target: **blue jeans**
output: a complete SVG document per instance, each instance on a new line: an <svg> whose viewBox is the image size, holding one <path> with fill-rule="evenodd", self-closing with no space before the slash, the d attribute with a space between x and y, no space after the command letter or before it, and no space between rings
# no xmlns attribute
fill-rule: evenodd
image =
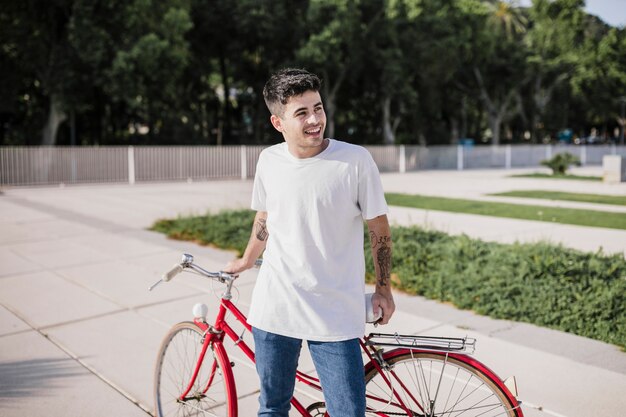
<svg viewBox="0 0 626 417"><path fill-rule="evenodd" d="M339 342L322 342L308 341L308 347L321 383L328 413L333 417L363 417L365 413L365 389L363 363L358 338ZM261 385L259 417L288 417L290 402L294 392L296 370L303 340L274 334L253 327L255 347L256 366Z"/></svg>

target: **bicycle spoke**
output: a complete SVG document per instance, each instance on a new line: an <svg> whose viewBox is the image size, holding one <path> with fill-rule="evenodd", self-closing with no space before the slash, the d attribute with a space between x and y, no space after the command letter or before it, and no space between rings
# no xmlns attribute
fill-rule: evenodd
<svg viewBox="0 0 626 417"><path fill-rule="evenodd" d="M381 414L391 416L420 417L493 417L500 416L513 417L517 416L502 389L498 387L499 381L492 381L472 365L446 355L427 352L410 352L403 355L398 355L387 360L390 370L382 373L377 369L369 371L366 380L368 392L367 403L369 416L372 412L381 411L381 404L388 404ZM387 403L390 396L394 397Z"/></svg>
<svg viewBox="0 0 626 417"><path fill-rule="evenodd" d="M393 377L397 382L398 386L398 390L404 393L405 397L405 408L412 409L416 405L422 412L426 412L425 411L419 401L415 397L412 391L408 389L406 385L398 375L392 369L391 373Z"/></svg>
<svg viewBox="0 0 626 417"><path fill-rule="evenodd" d="M429 385L426 381L426 378L424 374L424 370L423 361L418 361L418 366L420 370L420 374L419 374L422 378L417 380L422 382L423 390L425 397L422 401L423 401L424 412L430 414L432 413L430 401ZM432 361L430 361L432 367Z"/></svg>
<svg viewBox="0 0 626 417"><path fill-rule="evenodd" d="M420 409L425 413L424 405L429 403L426 396L425 398L426 393L426 389L422 389L420 382L421 380L418 374L417 367L415 363L415 359L412 355L413 363L412 362L413 367L413 371L411 374L410 369L407 373L413 382L413 384L419 395L421 403L417 404ZM403 365L408 369L408 362ZM417 361L418 365L421 366L421 361Z"/></svg>
<svg viewBox="0 0 626 417"><path fill-rule="evenodd" d="M460 369L457 368L456 371L455 375L453 379L453 383L451 388L449 391L448 396L444 405L443 409L446 410L449 401L457 381L458 376Z"/></svg>

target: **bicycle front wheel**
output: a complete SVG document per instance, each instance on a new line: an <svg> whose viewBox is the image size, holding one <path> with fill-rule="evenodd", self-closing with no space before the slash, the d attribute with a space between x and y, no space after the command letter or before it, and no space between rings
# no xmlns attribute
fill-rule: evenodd
<svg viewBox="0 0 626 417"><path fill-rule="evenodd" d="M468 417L494 417L498 416L521 417L522 414L516 401L510 399L500 381L496 377L483 372L464 358L448 356L444 353L419 351L415 352L405 351L400 353L392 351L385 355L386 363L381 372L374 366L366 372L367 415L388 416L453 417L459 416Z"/></svg>
<svg viewBox="0 0 626 417"><path fill-rule="evenodd" d="M180 398L191 382L199 357L203 348L203 331L195 324L191 322L183 322L174 326L165 337L158 354L155 372L154 388L156 417L183 416L199 416L236 417L236 395L232 399L231 389L233 382L230 364L226 359L220 347L212 345L207 348L202 364L190 390L184 398Z"/></svg>

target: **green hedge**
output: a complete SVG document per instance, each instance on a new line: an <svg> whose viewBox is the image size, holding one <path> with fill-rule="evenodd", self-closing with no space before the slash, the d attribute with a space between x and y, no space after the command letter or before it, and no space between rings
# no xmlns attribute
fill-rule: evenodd
<svg viewBox="0 0 626 417"><path fill-rule="evenodd" d="M251 234L254 217L254 212L250 210L239 210L235 211L224 211L214 215L190 217L182 217L175 219L158 220L150 229L166 234L170 238L181 240L191 240L203 245L208 245L224 249L237 251L240 257L243 254Z"/></svg>
<svg viewBox="0 0 626 417"><path fill-rule="evenodd" d="M545 243L529 244L507 244L489 243L463 236L450 236L440 232L423 230L417 227L392 227L394 244L392 281L397 288L408 293L422 295L429 298L452 303L458 307L496 318L527 322L569 332L626 347L626 262L621 255L608 256L600 253L585 253ZM216 215L158 221L153 228L173 238L189 240L243 252L250 236L254 213L248 210L223 212ZM365 238L367 271L373 271L372 258Z"/></svg>

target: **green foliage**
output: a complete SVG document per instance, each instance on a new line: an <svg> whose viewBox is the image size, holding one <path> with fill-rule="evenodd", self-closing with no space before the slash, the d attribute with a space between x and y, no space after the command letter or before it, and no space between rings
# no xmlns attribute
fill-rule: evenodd
<svg viewBox="0 0 626 417"><path fill-rule="evenodd" d="M626 216L622 213L545 206L533 205L521 205L517 204L472 200L456 199L430 196L386 193L386 199L389 204L394 205L432 210L436 210L510 218L530 220L595 227L603 227L617 229L626 229Z"/></svg>
<svg viewBox="0 0 626 417"><path fill-rule="evenodd" d="M150 229L164 233L170 238L180 240L190 240L205 245L210 245L229 250L235 250L240 257L245 249L249 239L253 224L254 212L248 210L224 211L218 214L194 217L182 217L175 219L166 219L157 221Z"/></svg>
<svg viewBox="0 0 626 417"><path fill-rule="evenodd" d="M508 245L487 243L464 236L452 237L413 228L393 228L394 246L394 271L398 275L401 289L445 302L492 317L527 322L602 340L626 347L626 262L621 255L607 256L579 252L547 244L520 244Z"/></svg>
<svg viewBox="0 0 626 417"><path fill-rule="evenodd" d="M393 266L392 283L402 291L453 304L458 307L496 318L527 322L564 331L626 347L626 262L621 255L607 256L600 253L585 253L545 243L510 245L484 242L464 236L452 236L415 227L392 227L393 245ZM152 228L173 238L189 240L243 252L250 236L254 215L250 210L224 211L215 215L158 221ZM373 281L373 264L367 233L364 233L364 249L369 280Z"/></svg>
<svg viewBox="0 0 626 417"><path fill-rule="evenodd" d="M323 77L322 93L328 118L326 134L357 143L379 143L431 144L454 143L460 138L524 141L529 132L534 144L552 136L559 130L570 127L578 137L585 137L595 127L608 142L618 124L620 92L626 91L626 29L610 27L585 13L583 0L534 0L529 8L501 0L249 0L227 1L187 0L60 0L49 2L6 2L0 13L0 144L39 144L42 128L52 113L59 117L57 144L68 145L70 132L75 130L79 144L268 144L280 138L267 121L267 112L262 97L263 84L271 72L285 66L307 67Z"/></svg>
<svg viewBox="0 0 626 417"><path fill-rule="evenodd" d="M541 164L548 167L553 171L553 175L565 175L567 171L570 167L572 165L580 166L581 164L580 159L574 155L565 151L564 153L559 153L554 156L548 160L542 160Z"/></svg>

